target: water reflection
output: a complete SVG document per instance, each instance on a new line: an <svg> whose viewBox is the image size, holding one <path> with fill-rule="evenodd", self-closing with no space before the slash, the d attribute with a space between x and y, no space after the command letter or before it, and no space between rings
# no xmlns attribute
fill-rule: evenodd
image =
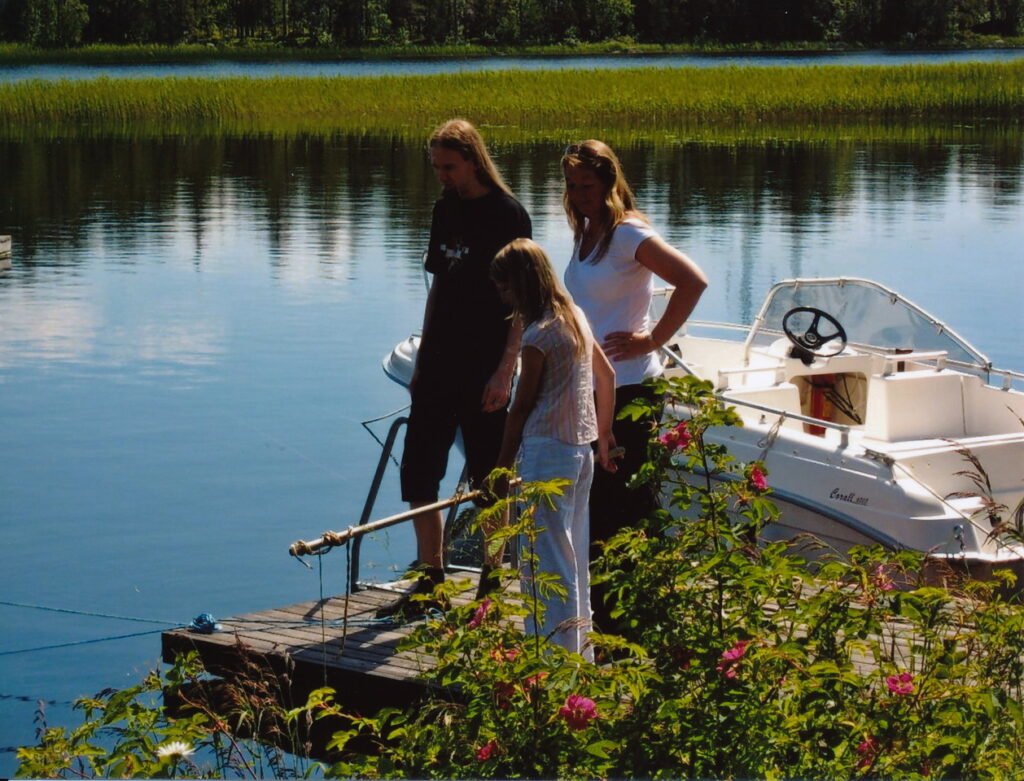
<svg viewBox="0 0 1024 781"><path fill-rule="evenodd" d="M3 222L15 236L19 266L3 283L7 295L26 286L74 279L100 265L133 266L188 261L196 272L236 273L239 263L261 265L277 283L298 289L329 281L343 284L384 272L408 292L419 287L418 257L437 188L424 161L423 146L391 138L310 136L294 138L222 138L5 142L0 145L0 166L6 173ZM866 274L882 256L896 257L915 274L932 274L934 259L902 239L914 234L948 231L959 241L971 232L971 244L990 252L994 262L1018 245L1023 146L1012 133L975 144L804 144L784 143L743 146L637 145L619 150L642 203L661 230L719 272L717 306L705 314L749 320L765 288L777 277L827 273ZM557 151L545 145L499 148L501 167L535 219L538 237L548 242L555 257L565 258L567 241L560 211ZM864 255L852 256L850 240L862 244Z"/></svg>

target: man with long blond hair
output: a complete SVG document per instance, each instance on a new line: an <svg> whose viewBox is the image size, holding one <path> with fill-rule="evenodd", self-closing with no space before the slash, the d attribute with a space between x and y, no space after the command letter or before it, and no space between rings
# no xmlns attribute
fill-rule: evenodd
<svg viewBox="0 0 1024 781"><path fill-rule="evenodd" d="M425 267L433 276L426 303L421 341L410 387L412 402L401 467L402 496L415 509L436 501L456 431L461 429L471 483L479 487L497 462L522 330L521 325L510 320L510 307L502 302L489 276L490 260L510 240L533 235L529 216L504 183L474 125L455 118L435 130L429 142L430 163L444 191L434 206ZM430 593L445 577L442 552L443 520L440 510L415 517L418 581L412 593ZM424 605L405 596L377 612L382 617L423 611Z"/></svg>

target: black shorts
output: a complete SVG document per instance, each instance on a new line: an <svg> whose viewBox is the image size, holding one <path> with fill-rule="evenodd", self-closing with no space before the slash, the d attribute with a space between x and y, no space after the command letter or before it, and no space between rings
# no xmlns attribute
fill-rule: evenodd
<svg viewBox="0 0 1024 781"><path fill-rule="evenodd" d="M434 392L418 387L412 401L401 464L401 488L403 501L410 503L428 503L437 501L440 483L446 472L449 452L454 442L457 430L461 430L471 485L477 489L495 466L500 450L507 414L506 409L488 413L481 411L482 385L462 386L456 380L448 384L448 392Z"/></svg>

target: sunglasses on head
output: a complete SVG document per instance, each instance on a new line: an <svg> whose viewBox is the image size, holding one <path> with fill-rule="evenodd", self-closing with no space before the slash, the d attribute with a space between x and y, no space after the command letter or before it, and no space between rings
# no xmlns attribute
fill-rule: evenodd
<svg viewBox="0 0 1024 781"><path fill-rule="evenodd" d="M569 156L573 155L596 159L598 156L596 152L591 148L583 144L571 144L564 149L564 156Z"/></svg>

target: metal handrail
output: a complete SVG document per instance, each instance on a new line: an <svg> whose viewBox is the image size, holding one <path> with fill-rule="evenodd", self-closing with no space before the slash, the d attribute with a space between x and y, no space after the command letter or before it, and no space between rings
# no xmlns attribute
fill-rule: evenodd
<svg viewBox="0 0 1024 781"><path fill-rule="evenodd" d="M391 425L382 448L381 455L365 501L358 525L363 526L369 522L384 475L399 429L408 422L408 417L398 417ZM358 589L358 578L362 535L360 534L354 540L351 552L351 563L349 575L349 593L355 593Z"/></svg>
<svg viewBox="0 0 1024 781"><path fill-rule="evenodd" d="M886 353L883 357L883 364L882 377L889 377L897 371L901 363L914 362L920 363L933 362L935 371L940 372L944 370L948 361L948 350L931 350L929 351L914 351L903 353Z"/></svg>
<svg viewBox="0 0 1024 781"><path fill-rule="evenodd" d="M289 554L296 557L316 554L326 549L342 546L353 540L357 540L366 534L380 530L414 518L418 516L474 500L481 496L482 491L479 489L460 494L378 520L350 526L343 531L327 531L314 541L296 541L289 546Z"/></svg>
<svg viewBox="0 0 1024 781"><path fill-rule="evenodd" d="M353 594L360 589L359 577L361 544L365 535L429 513L448 508L454 509L461 505L479 498L484 493L480 490L460 492L448 498L374 521L370 519L399 430L408 423L408 417L401 417L394 420L382 445L382 451L358 523L340 531L326 531L317 539L310 541L299 540L289 545L289 553L293 556L318 555L332 548L352 543L350 559L348 591ZM518 485L522 480L516 478L510 481L509 486ZM452 519L449 515L446 531L450 527Z"/></svg>
<svg viewBox="0 0 1024 781"><path fill-rule="evenodd" d="M785 371L786 366L783 362L767 366L718 369L717 372L719 379L719 386L721 386L723 377L727 380L732 376L763 372L772 372L776 373L778 382L783 379L780 373Z"/></svg>
<svg viewBox="0 0 1024 781"><path fill-rule="evenodd" d="M819 427L832 429L840 432L840 445L844 448L849 445L851 429L850 425L812 417L749 401L735 398L720 394L716 394L717 398L727 403L745 406L766 413L775 415L785 419L790 419Z"/></svg>

